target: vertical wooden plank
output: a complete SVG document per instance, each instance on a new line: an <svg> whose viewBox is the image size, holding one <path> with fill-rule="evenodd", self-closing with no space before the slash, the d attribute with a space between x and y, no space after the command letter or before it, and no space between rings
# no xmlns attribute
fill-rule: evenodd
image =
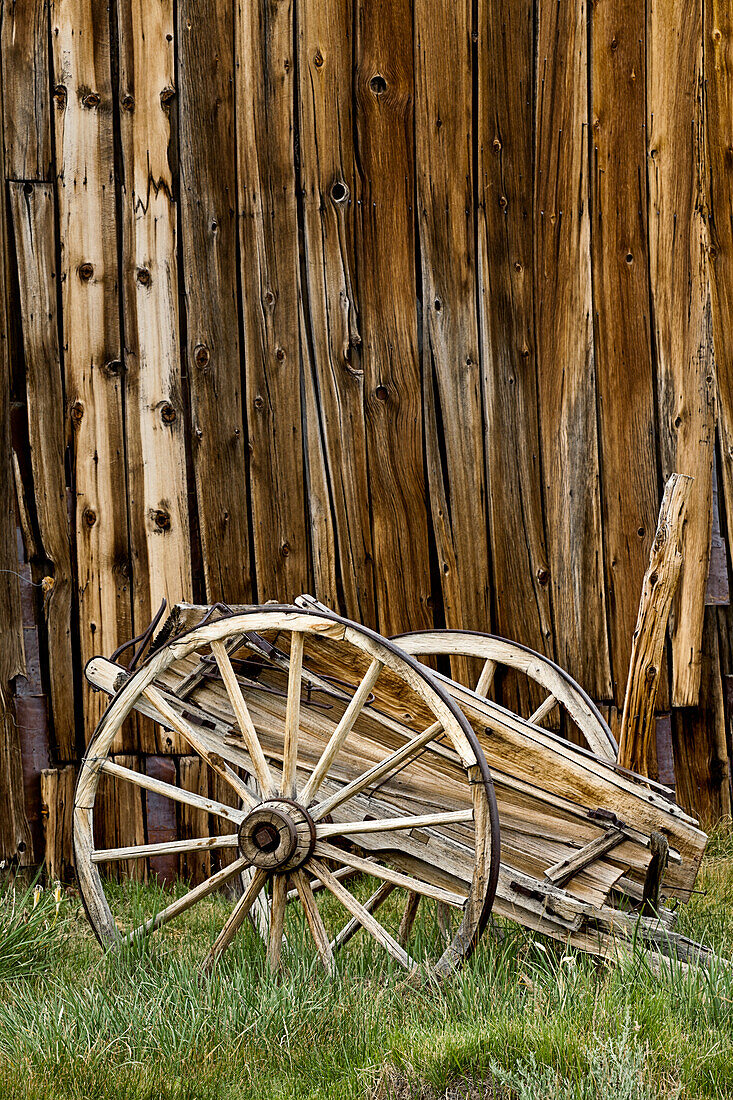
<svg viewBox="0 0 733 1100"><path fill-rule="evenodd" d="M414 214L415 177L413 135L414 115L414 77L412 11L410 0L377 3L355 0L355 105L357 136L356 246L362 365L363 369L378 629L387 634L432 626L432 608L423 445L423 420L416 306L417 287Z"/></svg>
<svg viewBox="0 0 733 1100"><path fill-rule="evenodd" d="M148 843L161 843L177 839L176 804L165 796L146 790L146 807L147 839ZM146 774L175 786L176 780L175 760L168 756L148 756L145 761ZM150 874L165 883L174 882L178 875L178 856L174 853L149 858Z"/></svg>
<svg viewBox="0 0 733 1100"><path fill-rule="evenodd" d="M5 148L5 172L7 178L22 180L51 180L52 155L49 84L48 33L48 0L5 0L2 6L2 26L1 41L4 87L3 129Z"/></svg>
<svg viewBox="0 0 733 1100"><path fill-rule="evenodd" d="M720 436L720 480L725 508L728 548L733 551L733 164L731 158L733 143L733 12L726 0L710 0L704 4L703 51L706 133L706 167L709 246L708 251L718 406L718 425Z"/></svg>
<svg viewBox="0 0 733 1100"><path fill-rule="evenodd" d="M237 807L241 805L240 800L229 784L220 774L208 771L209 788L215 800L231 806ZM236 825L220 818L211 816L210 821L211 835L224 835L237 832ZM234 862L238 854L236 849L232 848L218 849L211 857L222 868Z"/></svg>
<svg viewBox="0 0 733 1100"><path fill-rule="evenodd" d="M478 179L478 296L481 330L481 353L484 390L491 546L494 587L494 629L546 653L553 655L549 586L560 582L548 568L544 535L537 392L537 352L534 311L533 232L534 54L535 20L531 0L514 0L508 6L496 0L480 0L478 7L477 175ZM517 704L525 708L530 704L524 699Z"/></svg>
<svg viewBox="0 0 733 1100"><path fill-rule="evenodd" d="M441 446L432 438L427 446L429 483L447 626L490 629L490 585L486 488L482 439L483 427L475 274L472 132L472 19L470 2L438 6L415 0L415 131L418 216L423 296L423 365L426 387L432 387L441 431Z"/></svg>
<svg viewBox="0 0 733 1100"><path fill-rule="evenodd" d="M295 75L293 2L259 5L237 0L235 42L239 213L247 407L254 548L258 599L290 600L308 587L310 573L307 531L301 397L301 380L308 349L301 343L299 316L300 288L294 142L294 79Z"/></svg>
<svg viewBox="0 0 733 1100"><path fill-rule="evenodd" d="M175 95L173 0L119 0L118 13L120 64L120 122L123 168L122 209L123 239L123 313L125 349L127 466L130 501L130 532L134 574L133 614L136 631L144 629L164 596L170 605L191 595L191 575L179 331L176 214L169 150L171 138L170 105Z"/></svg>
<svg viewBox="0 0 733 1100"><path fill-rule="evenodd" d="M63 389L58 338L54 212L54 192L52 184L11 182L9 188L19 280L33 492L44 561L42 567L47 585L42 604L47 633L48 669L56 759L63 762L76 758L73 663L71 640L71 603L73 582L65 471L66 445Z"/></svg>
<svg viewBox="0 0 733 1100"><path fill-rule="evenodd" d="M141 788L120 779L114 779L115 802L117 817L117 843L122 847L145 844L145 822L143 808L143 792ZM122 881L144 881L147 876L146 859L120 861L119 873ZM119 755L114 757L114 762L121 766L138 772L143 770L140 756Z"/></svg>
<svg viewBox="0 0 733 1100"><path fill-rule="evenodd" d="M645 8L629 0L596 0L591 13L592 65L593 172L591 229L601 464L601 497L603 513L610 647L614 700L619 706L623 696L641 584L652 541L659 498L657 475L649 304L649 276L646 197Z"/></svg>
<svg viewBox="0 0 733 1100"><path fill-rule="evenodd" d="M249 602L252 595L246 489L245 438L241 384L237 294L236 152L234 139L234 15L232 2L221 4L211 0L181 0L177 8L179 84L179 141L182 269L186 311L186 353L191 404L192 430L191 440L207 597L210 601Z"/></svg>
<svg viewBox="0 0 733 1100"><path fill-rule="evenodd" d="M611 673L608 647L599 472L593 331L589 201L587 4L583 1L539 7L534 215L538 377L545 514L557 660L596 698L611 699Z"/></svg>
<svg viewBox="0 0 733 1100"><path fill-rule="evenodd" d="M719 645L717 631L717 610L709 606L705 611L701 671L700 706L692 708L681 708L673 711L673 741L677 800L683 808L699 817L704 828L731 814L731 781L725 722L725 714Z"/></svg>
<svg viewBox="0 0 733 1100"><path fill-rule="evenodd" d="M305 261L305 316L313 349L314 395L318 421L308 420L308 435L322 433L325 472L332 509L331 524L335 525L338 573L346 614L370 625L376 624L364 406L364 372L361 361L357 308L354 239L355 169L353 140L351 31L353 14L350 0L303 0L298 6L298 76L300 179L302 188ZM338 607L336 590L318 596L325 602Z"/></svg>
<svg viewBox="0 0 733 1100"><path fill-rule="evenodd" d="M696 705L699 695L705 594L711 544L712 472L715 432L714 383L703 217L703 137L702 0L681 0L672 6L652 0L648 7L647 78L647 114L650 272L657 367L657 391L663 478L676 471L695 477L687 508L682 575L670 622L672 646L672 705Z"/></svg>
<svg viewBox="0 0 733 1100"><path fill-rule="evenodd" d="M179 785L182 789L208 797L208 769L197 756L184 756L179 759ZM211 874L211 855L208 851L180 853L180 877L194 884L202 881ZM209 835L209 816L206 812L183 803L180 806L180 839L205 837ZM216 829L221 822L217 819Z"/></svg>
<svg viewBox="0 0 733 1100"><path fill-rule="evenodd" d="M119 327L113 142L108 13L106 7L87 0L51 0L56 143L56 174L61 243L61 267L65 373L67 406L73 431L72 470L74 488L79 625L82 664L98 653L109 654L131 635L129 563L121 383L122 370ZM106 702L84 685L86 735L90 737Z"/></svg>
<svg viewBox="0 0 733 1100"><path fill-rule="evenodd" d="M74 881L72 846L74 789L76 778L75 768L71 765L58 769L48 769L41 772L40 783L41 802L44 825L46 870L50 879L67 883Z"/></svg>

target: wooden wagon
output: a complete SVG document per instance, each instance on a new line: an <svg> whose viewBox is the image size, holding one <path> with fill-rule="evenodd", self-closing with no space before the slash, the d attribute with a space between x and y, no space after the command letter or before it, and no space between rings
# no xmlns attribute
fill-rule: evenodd
<svg viewBox="0 0 733 1100"><path fill-rule="evenodd" d="M242 883L239 896L205 956L211 966L249 915L261 933L270 966L278 966L297 919L327 971L357 930L367 934L401 966L446 975L468 959L492 912L592 953L609 957L633 937L647 942L650 952L688 957L703 950L675 933L667 899L689 899L707 838L662 787L617 766L615 739L595 705L569 676L545 657L498 637L461 631L431 631L388 640L303 596L292 606L175 606L142 661L139 651L129 667L100 657L88 663L88 682L112 696L80 770L74 809L74 844L79 886L91 924L103 945L134 937L166 924L225 884ZM93 832L102 775L114 778L118 791L132 784L203 812L219 824L212 834L158 844L97 848ZM113 863L184 851L226 851L230 861L130 930L117 928L102 872ZM151 719L183 751L196 753L231 791L225 802L127 768L110 758L124 723ZM505 668L547 697L525 718L489 698L496 674ZM559 713L575 741L546 726Z"/></svg>

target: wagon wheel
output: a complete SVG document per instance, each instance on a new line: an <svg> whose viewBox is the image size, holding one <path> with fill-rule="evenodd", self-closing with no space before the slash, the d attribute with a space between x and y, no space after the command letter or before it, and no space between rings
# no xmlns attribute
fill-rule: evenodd
<svg viewBox="0 0 733 1100"><path fill-rule="evenodd" d="M245 871L245 888L206 954L203 965L210 967L230 944L256 902L269 894L266 961L276 969L285 950L307 931L311 948L330 973L336 956L360 929L404 969L423 968L443 977L468 959L488 918L495 893L499 864L498 813L487 763L473 731L450 696L419 663L379 635L330 613L267 605L193 627L156 651L138 671L129 675L102 658L91 661L86 671L91 683L116 693L95 731L81 767L74 804L74 847L80 892L95 933L104 945L133 939L164 925ZM218 835L158 844L128 844L112 849L95 848L94 815L102 775L206 811L219 821ZM118 926L100 870L106 865L164 854L230 848L236 858L159 912L131 926ZM135 709L176 733L237 796L238 807L207 798L117 764L110 756L111 743ZM452 908L460 918L448 944L426 926L399 942L400 906L393 903L401 890ZM355 871L362 877L355 887L344 878ZM365 897L371 879L377 887Z"/></svg>
<svg viewBox="0 0 733 1100"><path fill-rule="evenodd" d="M407 652L417 657L455 656L477 658L484 662L475 684L466 684L479 695L488 697L497 671L501 667L514 669L547 692L547 696L535 711L526 717L531 722L540 724L554 711L559 709L570 724L579 732L587 747L594 753L607 759L616 760L617 746L611 731L597 707L577 682L566 672L548 658L520 644L497 636L476 632L447 629L415 632L397 636L393 639ZM407 898L401 925L403 937L412 926L418 911L420 899L416 893Z"/></svg>

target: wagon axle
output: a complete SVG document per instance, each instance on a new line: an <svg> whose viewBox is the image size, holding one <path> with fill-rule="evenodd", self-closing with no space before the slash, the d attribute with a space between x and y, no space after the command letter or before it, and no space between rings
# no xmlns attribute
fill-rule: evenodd
<svg viewBox="0 0 733 1100"><path fill-rule="evenodd" d="M262 803L253 809L242 822L238 831L238 845L241 853L253 866L270 871L292 871L299 867L312 855L316 840L316 830L314 822L306 809L295 801L276 799Z"/></svg>

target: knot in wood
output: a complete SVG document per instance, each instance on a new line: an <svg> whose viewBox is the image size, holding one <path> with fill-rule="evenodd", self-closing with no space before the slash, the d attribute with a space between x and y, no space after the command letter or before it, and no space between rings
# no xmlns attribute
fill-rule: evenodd
<svg viewBox="0 0 733 1100"><path fill-rule="evenodd" d="M388 390L386 386L380 384L375 391L375 395L378 400L382 402L386 402L388 398Z"/></svg>
<svg viewBox="0 0 733 1100"><path fill-rule="evenodd" d="M127 112L133 111L135 104L135 100L133 94L127 93L122 96L120 103L123 110Z"/></svg>
<svg viewBox="0 0 733 1100"><path fill-rule="evenodd" d="M210 358L210 353L208 347L203 344L198 344L194 350L194 358L196 365L202 368L208 365Z"/></svg>
<svg viewBox="0 0 733 1100"><path fill-rule="evenodd" d="M67 91L64 85L60 84L55 87L53 97L56 104L59 109L62 109L66 107L68 95Z"/></svg>
<svg viewBox="0 0 733 1100"><path fill-rule="evenodd" d="M264 399L259 395L254 398L254 406L257 410L261 410L264 406Z"/></svg>
<svg viewBox="0 0 733 1100"><path fill-rule="evenodd" d="M153 519L156 526L161 530L168 531L171 526L171 521L169 513L163 509L159 509L154 512Z"/></svg>
<svg viewBox="0 0 733 1100"><path fill-rule="evenodd" d="M280 551L282 558L287 558L290 553L290 545L286 542L281 543Z"/></svg>
<svg viewBox="0 0 733 1100"><path fill-rule="evenodd" d="M115 359L105 362L104 369L107 374L113 377L119 376L122 372L122 361Z"/></svg>
<svg viewBox="0 0 733 1100"><path fill-rule="evenodd" d="M348 197L349 191L345 183L340 180L336 180L331 187L331 198L336 203L344 202Z"/></svg>
<svg viewBox="0 0 733 1100"><path fill-rule="evenodd" d="M84 407L80 401L76 401L72 406L70 411L71 419L75 424L79 424L83 418L84 414Z"/></svg>
<svg viewBox="0 0 733 1100"><path fill-rule="evenodd" d="M546 568L539 568L536 574L538 582L542 588L548 584L550 577L549 570Z"/></svg>
<svg viewBox="0 0 733 1100"><path fill-rule="evenodd" d="M137 269L136 277L139 284L143 286L148 286L151 282L151 275L149 269L142 267Z"/></svg>
<svg viewBox="0 0 733 1100"><path fill-rule="evenodd" d="M286 353L282 347L278 347L275 353L276 359L280 362L285 361Z"/></svg>
<svg viewBox="0 0 733 1100"><path fill-rule="evenodd" d="M171 86L168 86L162 90L160 94L160 100L161 104L164 108L176 97L176 89Z"/></svg>
<svg viewBox="0 0 733 1100"><path fill-rule="evenodd" d="M96 524L97 520L97 513L92 509L88 508L84 510L83 517L83 521L85 525L90 528Z"/></svg>
<svg viewBox="0 0 733 1100"><path fill-rule="evenodd" d="M315 67L319 69L323 66L324 62L323 56L318 50L314 56L314 63Z"/></svg>
<svg viewBox="0 0 733 1100"><path fill-rule="evenodd" d="M387 88L387 83L385 79L381 74L377 73L370 80L369 85L372 92L377 96L383 94Z"/></svg>
<svg viewBox="0 0 733 1100"><path fill-rule="evenodd" d="M175 409L171 403L165 402L161 408L161 418L164 423L171 424L175 422L176 418L176 413Z"/></svg>
<svg viewBox="0 0 733 1100"><path fill-rule="evenodd" d="M90 91L85 94L82 99L82 104L85 108L92 109L100 106L101 98L98 92Z"/></svg>
<svg viewBox="0 0 733 1100"><path fill-rule="evenodd" d="M87 261L79 266L78 271L80 279L84 282L88 282L92 277L94 273L94 268L92 264Z"/></svg>
<svg viewBox="0 0 733 1100"><path fill-rule="evenodd" d="M495 154L498 154L502 148L502 144L499 138L495 137L492 143L492 148Z"/></svg>

